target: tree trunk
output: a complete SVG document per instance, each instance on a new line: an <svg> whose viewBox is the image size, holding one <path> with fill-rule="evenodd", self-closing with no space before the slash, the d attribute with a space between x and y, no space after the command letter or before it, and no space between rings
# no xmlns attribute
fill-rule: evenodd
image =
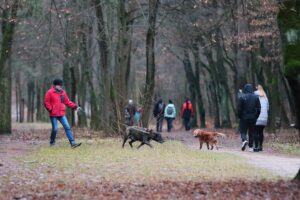
<svg viewBox="0 0 300 200"><path fill-rule="evenodd" d="M46 78L45 80L38 81L36 85L36 120L39 121L44 122L48 122L48 115L47 111L44 107L44 96L46 93L48 89L48 86L51 85L51 80L50 80Z"/></svg>
<svg viewBox="0 0 300 200"><path fill-rule="evenodd" d="M15 26L15 20L17 15L18 5L19 0L14 0L11 7L4 5L5 9L1 12L3 13L2 20L2 34L3 38L2 39L0 59L0 97L1 101L0 108L1 112L0 113L0 134L7 133L11 133L11 67L9 66L9 62L11 55L11 50L14 32Z"/></svg>
<svg viewBox="0 0 300 200"><path fill-rule="evenodd" d="M80 57L78 65L80 65L77 67L81 69L76 71L78 71L78 76L80 84L78 84L78 105L82 108L84 112L79 112L78 115L78 127L87 127L86 104L85 106L86 101L87 89L88 73L88 69L87 65L90 65L88 54L87 45L88 47L87 40L88 42L87 37L85 33L81 33L80 38L81 39L79 47ZM85 24L82 24L81 28L84 30L86 28L88 29Z"/></svg>
<svg viewBox="0 0 300 200"><path fill-rule="evenodd" d="M20 109L21 95L19 91L20 91L20 73L18 72L16 72L15 79L15 88L16 104L16 122L20 122Z"/></svg>
<svg viewBox="0 0 300 200"><path fill-rule="evenodd" d="M21 98L20 109L20 123L23 123L24 121L24 116L25 110L24 112L25 108L25 99L23 98Z"/></svg>
<svg viewBox="0 0 300 200"><path fill-rule="evenodd" d="M288 81L289 84L293 95L295 104L296 118L297 122L296 123L297 130L298 128L299 138L300 138L300 106L300 80L299 76L297 77L287 77Z"/></svg>
<svg viewBox="0 0 300 200"><path fill-rule="evenodd" d="M222 117L222 127L231 128L230 109L228 108L233 107L233 104L230 95L230 91L228 86L227 77L228 77L227 72L224 65L224 60L223 49L221 43L221 39L219 38L222 38L221 30L217 30L216 37L215 50L216 48L216 65L210 67L214 67L217 69L215 69L217 77L215 77L215 80L218 80L219 84L219 94L221 113L220 113Z"/></svg>
<svg viewBox="0 0 300 200"><path fill-rule="evenodd" d="M206 68L212 80L212 88L211 93L214 105L213 105L215 109L214 122L215 129L221 127L220 118L220 113L221 115L220 108L220 86L221 84L220 83L218 71L218 63L214 61L212 51L208 49L204 49L204 57L205 55L208 62L208 66ZM205 46L205 40L209 40L207 39L209 38L200 37L198 38L201 45ZM211 39L211 38L209 39L210 41ZM204 65L203 62L202 65Z"/></svg>
<svg viewBox="0 0 300 200"><path fill-rule="evenodd" d="M34 107L35 91L35 85L33 80L30 80L27 84L27 96L28 94L27 99L27 122L33 122L34 120Z"/></svg>
<svg viewBox="0 0 300 200"><path fill-rule="evenodd" d="M155 83L155 50L154 52L155 44L155 29L157 13L158 12L159 0L149 0L148 27L146 42L146 79L143 97L143 107L144 111L142 117L142 123L144 127L148 127L151 110L152 106L153 98Z"/></svg>
<svg viewBox="0 0 300 200"><path fill-rule="evenodd" d="M198 108L200 119L200 124L201 128L205 128L206 127L205 114L205 110L203 104L204 104L201 92L200 85L200 64L199 49L198 44L194 44L193 47L193 52L192 50L195 60L195 77L194 75L195 80L193 81L195 85L196 96L197 98L196 103Z"/></svg>
<svg viewBox="0 0 300 200"><path fill-rule="evenodd" d="M299 33L298 33L300 29L298 25L300 22L299 16L300 12L300 6L297 0L289 1L284 2L284 6L281 6L277 17L281 35L283 51L284 73L287 79L292 92L295 106L296 120L296 126L300 135L300 77L299 79L300 71L300 38ZM294 37L289 37L290 35L294 35Z"/></svg>
<svg viewBox="0 0 300 200"><path fill-rule="evenodd" d="M101 77L101 82L102 80L101 88L103 95L101 99L101 101L102 109L99 110L100 113L97 114L101 115L102 119L102 120L97 122L101 124L102 129L106 132L110 130L110 119L109 110L111 106L110 103L110 98L109 94L110 88L110 80L109 59L109 55L108 42L109 44L104 18L104 16L102 4L103 4L101 0L93 0L93 6L94 4L96 10L97 24L97 29L99 40L98 38L98 43L100 54L101 72L102 70ZM101 110L103 111L101 113L100 110Z"/></svg>
<svg viewBox="0 0 300 200"><path fill-rule="evenodd" d="M249 63L249 57L248 52L242 49L246 47L244 46L247 45L244 41L242 41L245 36L248 32L248 22L246 17L247 15L247 6L246 8L247 1L243 0L237 0L237 5L236 3L238 15L237 18L238 19L237 24L237 35L238 39L237 50L237 80L236 78L237 82L235 85L236 86L235 91L238 91L238 89L242 89L243 87L247 82L246 73Z"/></svg>
<svg viewBox="0 0 300 200"><path fill-rule="evenodd" d="M71 101L70 94L72 93L71 80L70 69L68 61L69 63L68 59L67 61L68 50L66 50L66 56L65 60L63 64L63 80L64 88L67 94ZM68 120L72 119L73 112L72 110L67 108L66 111L66 116L68 119Z"/></svg>

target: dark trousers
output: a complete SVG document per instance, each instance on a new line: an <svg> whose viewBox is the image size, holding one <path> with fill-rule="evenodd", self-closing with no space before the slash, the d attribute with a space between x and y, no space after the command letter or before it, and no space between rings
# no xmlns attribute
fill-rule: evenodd
<svg viewBox="0 0 300 200"><path fill-rule="evenodd" d="M264 136L263 131L265 127L264 125L256 125L254 128L254 140L255 148L262 148L263 144Z"/></svg>
<svg viewBox="0 0 300 200"><path fill-rule="evenodd" d="M185 130L188 131L189 131L191 127L190 118L184 118L184 122Z"/></svg>
<svg viewBox="0 0 300 200"><path fill-rule="evenodd" d="M248 134L248 145L251 149L253 146L253 136L254 128L256 121L256 119L241 119L240 122L240 130L242 142L245 142L243 141L247 140L247 132Z"/></svg>
<svg viewBox="0 0 300 200"><path fill-rule="evenodd" d="M163 118L163 116L161 116L157 117L157 119L156 128L157 132L162 132Z"/></svg>
<svg viewBox="0 0 300 200"><path fill-rule="evenodd" d="M168 118L166 118L167 122L167 131L170 132L173 127L172 121L173 123L173 118L166 117Z"/></svg>

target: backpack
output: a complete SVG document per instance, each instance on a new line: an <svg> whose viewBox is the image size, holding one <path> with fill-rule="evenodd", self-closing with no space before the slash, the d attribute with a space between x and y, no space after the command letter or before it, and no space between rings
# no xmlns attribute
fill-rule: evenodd
<svg viewBox="0 0 300 200"><path fill-rule="evenodd" d="M172 115L174 110L173 109L170 105L169 108L168 106L166 111L168 115Z"/></svg>
<svg viewBox="0 0 300 200"><path fill-rule="evenodd" d="M192 114L192 104L190 103L185 102L186 107L185 108L183 112L183 117L186 118L190 118Z"/></svg>

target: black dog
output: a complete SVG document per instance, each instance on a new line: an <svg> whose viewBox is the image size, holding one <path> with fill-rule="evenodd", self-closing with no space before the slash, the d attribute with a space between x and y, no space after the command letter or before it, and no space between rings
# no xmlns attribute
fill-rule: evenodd
<svg viewBox="0 0 300 200"><path fill-rule="evenodd" d="M124 146L127 140L129 139L132 141L129 141L130 146L133 147L132 144L132 143L136 141L140 141L142 143L136 148L139 148L145 144L146 144L152 148L152 145L150 144L150 140L153 140L160 143L163 143L164 141L160 133L155 132L152 130L147 129L135 126L130 126L126 128L126 133L124 137L122 148L124 148Z"/></svg>

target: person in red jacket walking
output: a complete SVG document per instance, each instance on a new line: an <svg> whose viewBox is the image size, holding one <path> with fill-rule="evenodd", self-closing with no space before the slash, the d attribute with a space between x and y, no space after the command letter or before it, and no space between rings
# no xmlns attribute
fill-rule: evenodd
<svg viewBox="0 0 300 200"><path fill-rule="evenodd" d="M52 128L50 140L50 146L56 145L55 144L56 135L58 130L58 126L57 119L61 123L64 128L66 135L69 140L70 143L73 148L77 147L81 145L81 143L76 143L74 139L74 137L67 119L65 115L65 111L66 109L65 105L73 109L76 109L77 111L81 110L81 108L71 101L69 99L66 92L62 89L63 81L60 79L55 79L53 82L53 86L49 89L45 95L44 104L44 105L47 110L49 114L52 126Z"/></svg>
<svg viewBox="0 0 300 200"><path fill-rule="evenodd" d="M194 118L194 112L192 104L190 100L188 99L190 98L186 98L186 101L183 103L181 111L181 117L184 121L185 130L188 131L190 130L191 126L190 121L193 116Z"/></svg>

